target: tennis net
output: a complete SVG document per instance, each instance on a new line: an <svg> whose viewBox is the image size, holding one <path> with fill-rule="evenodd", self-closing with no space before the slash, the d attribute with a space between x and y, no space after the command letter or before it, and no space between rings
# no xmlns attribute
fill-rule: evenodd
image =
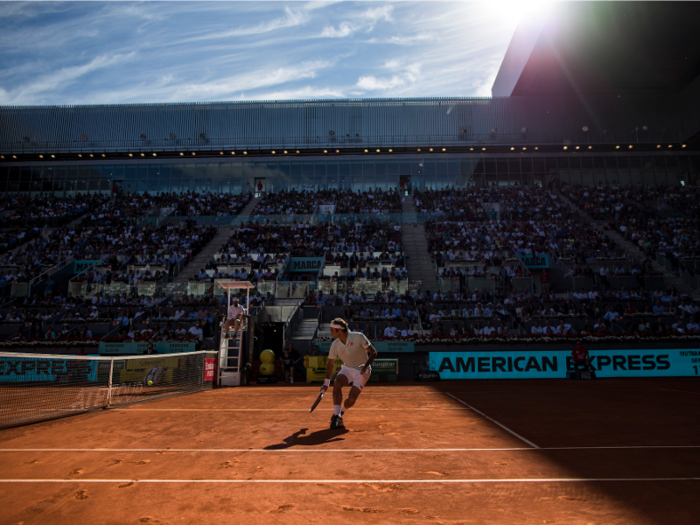
<svg viewBox="0 0 700 525"><path fill-rule="evenodd" d="M11 353L0 353L0 429L8 427L42 421L109 407L115 407L212 389L215 379L216 352L197 352L159 355L119 357L73 356Z"/></svg>

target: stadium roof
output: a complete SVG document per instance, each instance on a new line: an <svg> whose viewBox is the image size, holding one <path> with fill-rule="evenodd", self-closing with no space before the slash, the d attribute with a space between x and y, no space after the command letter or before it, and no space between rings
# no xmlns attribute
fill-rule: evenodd
<svg viewBox="0 0 700 525"><path fill-rule="evenodd" d="M492 89L493 96L593 95L597 92L652 92L658 94L675 94L683 92L700 74L700 3L692 2L565 2L555 6L546 14L520 25L511 41Z"/></svg>

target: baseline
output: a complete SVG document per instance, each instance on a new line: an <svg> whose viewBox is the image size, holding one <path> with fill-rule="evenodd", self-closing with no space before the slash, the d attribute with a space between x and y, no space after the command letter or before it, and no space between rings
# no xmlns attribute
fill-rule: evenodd
<svg viewBox="0 0 700 525"><path fill-rule="evenodd" d="M68 479L0 479L0 483L178 483L182 484L221 483L235 483L239 484L252 483L281 484L362 484L372 483L377 484L420 484L467 483L579 483L602 482L639 482L700 481L700 477L668 477L666 478L513 478L497 479L493 478L481 479L473 479L411 480L407 479L391 480L352 480L332 479L298 480L281 479L277 480L264 480L212 479L208 480L196 479L130 479L126 478L120 479L84 479L80 478Z"/></svg>

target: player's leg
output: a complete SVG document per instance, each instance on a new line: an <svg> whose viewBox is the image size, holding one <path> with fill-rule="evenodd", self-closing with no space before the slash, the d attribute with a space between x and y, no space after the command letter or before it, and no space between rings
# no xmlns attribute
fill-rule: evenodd
<svg viewBox="0 0 700 525"><path fill-rule="evenodd" d="M342 367L341 370L336 377L334 384L333 394L334 406L334 414L331 419L331 428L338 428L343 426L342 419L340 414L342 409L342 388L348 385L349 379L343 372Z"/></svg>
<svg viewBox="0 0 700 525"><path fill-rule="evenodd" d="M346 411L354 405L365 386L371 374L371 370L369 370L363 375L358 370L353 379L353 385L347 399L345 400L343 408L341 412L341 417L343 417Z"/></svg>

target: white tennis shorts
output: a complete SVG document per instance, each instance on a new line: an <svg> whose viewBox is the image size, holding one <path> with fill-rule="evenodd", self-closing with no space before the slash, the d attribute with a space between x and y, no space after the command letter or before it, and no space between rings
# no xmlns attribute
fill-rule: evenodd
<svg viewBox="0 0 700 525"><path fill-rule="evenodd" d="M353 383L353 387L357 388L361 391L369 379L371 374L371 367L368 368L365 374L361 374L360 370L342 365L340 371L338 372L338 376L343 375L347 377L349 383Z"/></svg>

